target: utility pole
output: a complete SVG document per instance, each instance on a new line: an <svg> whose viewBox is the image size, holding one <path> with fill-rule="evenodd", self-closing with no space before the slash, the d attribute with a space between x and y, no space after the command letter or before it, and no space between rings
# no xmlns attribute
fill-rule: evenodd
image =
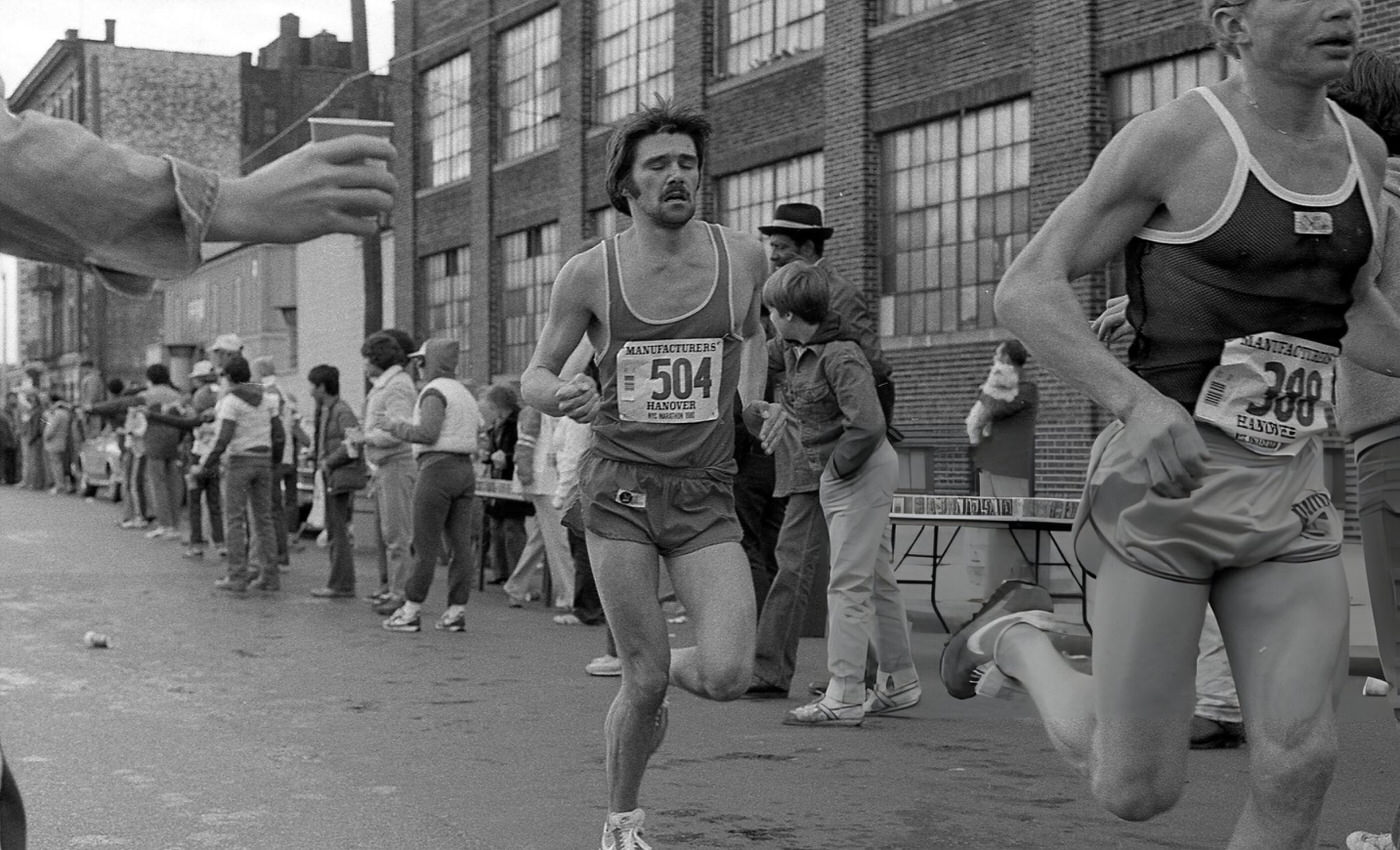
<svg viewBox="0 0 1400 850"><path fill-rule="evenodd" d="M366 337L384 327L382 262L380 233L361 237L364 286L364 332ZM352 72L363 75L358 84L358 118L374 118L373 80L369 74L367 19L365 0L350 0L352 20Z"/></svg>

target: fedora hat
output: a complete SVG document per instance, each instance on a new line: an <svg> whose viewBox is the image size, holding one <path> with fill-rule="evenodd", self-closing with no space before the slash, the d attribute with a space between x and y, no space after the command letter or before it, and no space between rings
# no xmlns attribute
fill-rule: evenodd
<svg viewBox="0 0 1400 850"><path fill-rule="evenodd" d="M833 228L823 226L822 212L820 208L814 205L805 203L787 203L778 205L771 223L758 227L759 232L766 235L777 233L791 233L806 237L824 240L830 237L834 232Z"/></svg>

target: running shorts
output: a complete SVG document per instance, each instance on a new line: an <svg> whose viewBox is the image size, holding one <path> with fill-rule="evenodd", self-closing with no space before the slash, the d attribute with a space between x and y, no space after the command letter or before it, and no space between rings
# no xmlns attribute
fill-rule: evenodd
<svg viewBox="0 0 1400 850"><path fill-rule="evenodd" d="M1126 454L1122 423L1114 422L1099 435L1092 450L1086 484L1072 533L1076 555L1089 574L1110 555L1147 574L1185 583L1209 584L1217 570L1247 567L1267 562L1306 563L1340 556L1342 525L1323 483L1323 452L1320 440L1314 438L1295 456L1258 455L1209 425L1196 425L1211 454L1201 486L1183 499L1166 498L1151 491L1144 464Z"/></svg>
<svg viewBox="0 0 1400 850"><path fill-rule="evenodd" d="M697 469L672 469L653 465L626 463L604 458L591 451L584 456L580 468L580 497L586 531L604 538L652 545L664 557L684 555L722 543L739 542L743 537L734 507L732 474L719 470Z"/></svg>

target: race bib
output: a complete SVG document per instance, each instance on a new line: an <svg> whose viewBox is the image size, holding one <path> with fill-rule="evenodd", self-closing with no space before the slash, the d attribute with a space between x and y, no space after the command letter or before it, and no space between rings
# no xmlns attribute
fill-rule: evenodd
<svg viewBox="0 0 1400 850"><path fill-rule="evenodd" d="M1254 452L1269 455L1295 455L1307 440L1329 428L1327 413L1333 398L1333 365L1340 349L1279 333L1267 332L1226 341L1219 365L1212 370L1202 388L1195 407L1195 419L1217 427Z"/></svg>
<svg viewBox="0 0 1400 850"><path fill-rule="evenodd" d="M714 338L626 342L615 357L619 415L623 421L678 424L712 421L719 417L718 391L721 386L723 339Z"/></svg>

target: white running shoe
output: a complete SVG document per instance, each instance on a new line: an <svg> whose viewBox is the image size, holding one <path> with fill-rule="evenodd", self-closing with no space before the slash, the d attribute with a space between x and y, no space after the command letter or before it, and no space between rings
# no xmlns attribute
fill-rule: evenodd
<svg viewBox="0 0 1400 850"><path fill-rule="evenodd" d="M1347 836L1346 843L1347 850L1397 850L1390 834L1376 834L1357 831Z"/></svg>
<svg viewBox="0 0 1400 850"><path fill-rule="evenodd" d="M610 655L604 655L589 661L584 670L591 676L604 677L621 677L622 669L620 658Z"/></svg>
<svg viewBox="0 0 1400 850"><path fill-rule="evenodd" d="M643 838L645 814L642 809L638 808L626 813L609 813L604 828L601 843L601 850L652 850L652 846Z"/></svg>

